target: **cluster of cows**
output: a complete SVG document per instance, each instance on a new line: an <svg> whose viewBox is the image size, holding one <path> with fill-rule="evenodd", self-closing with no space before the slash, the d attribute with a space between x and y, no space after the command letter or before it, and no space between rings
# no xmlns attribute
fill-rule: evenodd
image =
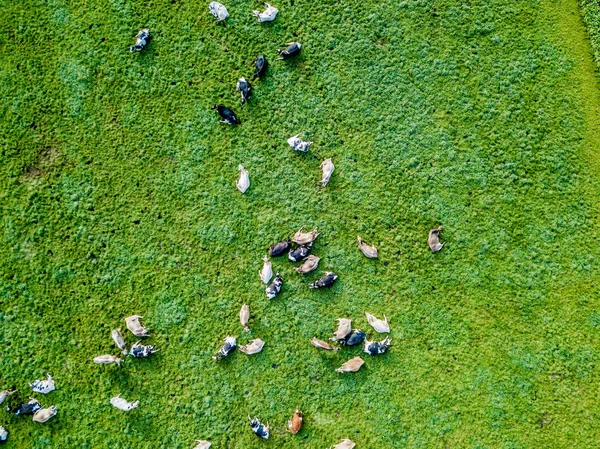
<svg viewBox="0 0 600 449"><path fill-rule="evenodd" d="M32 398L24 402L15 390L5 390L0 392L0 405L7 401L6 411L15 415L33 415L33 422L45 423L57 414L57 406L43 408L38 399ZM111 334L113 340L124 355L129 355L135 358L146 358L159 351L153 345L142 345L140 340L133 344L129 350L120 329L114 329ZM34 393L48 394L56 389L56 382L49 373L46 380L37 380L29 384ZM144 337L148 336L149 329L145 328L139 320L144 317L137 315L125 318L127 328L137 337ZM110 404L119 409L125 411L132 410L138 406L139 401L129 402L118 395L110 399ZM94 357L93 362L99 364L107 364L116 363L119 367L123 360L111 354ZM8 431L0 425L0 442L6 441L8 437Z"/></svg>
<svg viewBox="0 0 600 449"><path fill-rule="evenodd" d="M22 400L16 390L4 390L0 392L0 405L7 401L6 411L15 415L32 415L33 422L44 423L51 419L57 412L56 406L52 406L43 408L38 399L34 398L30 398L26 401ZM50 374L47 374L46 379L42 380L36 380L32 383L28 383L33 393L48 394L56 389L56 385L54 380ZM4 427L0 426L0 442L5 442L8 437L8 432Z"/></svg>

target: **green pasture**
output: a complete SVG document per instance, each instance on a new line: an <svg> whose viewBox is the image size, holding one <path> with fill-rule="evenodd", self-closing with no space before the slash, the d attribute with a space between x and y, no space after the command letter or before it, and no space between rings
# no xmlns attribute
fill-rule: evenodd
<svg viewBox="0 0 600 449"><path fill-rule="evenodd" d="M0 424L11 433L5 448L193 448L195 439L211 439L214 449L287 448L327 449L347 437L357 443L356 449L473 449L592 448L600 440L600 221L600 91L592 49L577 0L272 0L280 12L274 23L258 24L250 11L263 8L259 0L226 0L230 16L225 25L215 23L206 2L182 0L5 0L0 3L0 390L15 386L23 397L37 396L44 406L57 405L58 415L43 425L0 409ZM309 345L311 337L329 338L341 316L381 340L366 323L364 311L390 319L392 346L387 354L370 358L358 373L341 375L334 369L361 352L359 347L324 353ZM284 257L272 260L285 281L281 295L269 302L257 274L268 247L304 225L321 231L313 252L322 259L318 271L301 277ZM93 356L118 352L109 335L132 314L141 314L160 353L143 361L128 357L121 367L94 365ZM236 335L240 344L258 336L267 343L262 353L250 357L238 352L217 363L211 359L226 335ZM254 96L242 107L235 80L253 75L252 61L262 53L271 64L266 79L253 81ZM50 372L58 389L46 396L31 394L28 384ZM276 62L276 49L295 39L304 46L299 58ZM221 124L212 104L231 106L243 122L239 127ZM249 430L248 414L271 424L272 437L262 442ZM307 285L330 269L340 276L331 290L313 291ZM285 139L300 132L314 143L307 155L291 151ZM445 248L433 255L427 246L427 231L442 224ZM127 51L141 27L149 28L153 39L142 53ZM318 188L321 160L332 157L336 169L326 189ZM304 429L294 437L285 430L296 406L305 413ZM357 250L357 234L378 247L380 258L370 261ZM118 394L141 405L127 414L112 407L108 400ZM239 163L250 171L251 186L243 196L235 187ZM242 303L251 307L250 335L244 333L237 317Z"/></svg>

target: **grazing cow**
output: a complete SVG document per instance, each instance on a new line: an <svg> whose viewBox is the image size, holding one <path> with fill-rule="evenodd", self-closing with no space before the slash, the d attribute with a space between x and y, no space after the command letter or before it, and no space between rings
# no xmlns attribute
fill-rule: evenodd
<svg viewBox="0 0 600 449"><path fill-rule="evenodd" d="M276 297L280 292L283 284L283 280L280 275L277 271L275 278L271 284L266 287L266 295L268 299L272 299Z"/></svg>
<svg viewBox="0 0 600 449"><path fill-rule="evenodd" d="M263 439L268 439L269 437L269 427L262 424L256 417L252 419L248 415L248 417L250 421L250 425L253 432L259 437Z"/></svg>
<svg viewBox="0 0 600 449"><path fill-rule="evenodd" d="M16 390L2 390L4 391L0 391L0 405L10 396L15 393Z"/></svg>
<svg viewBox="0 0 600 449"><path fill-rule="evenodd" d="M259 55L254 61L255 71L254 75L253 80L257 78L262 78L266 73L268 67L268 63L266 59L263 55Z"/></svg>
<svg viewBox="0 0 600 449"><path fill-rule="evenodd" d="M387 337L383 341L379 342L365 340L364 344L364 348L363 352L364 352L370 355L377 355L385 353L389 349L392 340Z"/></svg>
<svg viewBox="0 0 600 449"><path fill-rule="evenodd" d="M41 406L38 400L31 397L28 402L20 404L13 408L14 407L7 406L7 411L14 413L16 415L20 415L33 414L39 410Z"/></svg>
<svg viewBox="0 0 600 449"><path fill-rule="evenodd" d="M302 245L312 243L317 238L319 234L315 226L314 230L306 233L303 232L305 226L302 226L294 235L292 238L292 242Z"/></svg>
<svg viewBox="0 0 600 449"><path fill-rule="evenodd" d="M338 277L335 273L331 272L327 272L326 274L321 277L321 278L314 282L309 285L309 288L312 288L317 289L329 287L334 284L335 281Z"/></svg>
<svg viewBox="0 0 600 449"><path fill-rule="evenodd" d="M351 319L342 318L336 320L338 323L338 327L336 331L334 331L334 337L331 338L332 341L340 341L350 334L351 330Z"/></svg>
<svg viewBox="0 0 600 449"><path fill-rule="evenodd" d="M345 346L354 346L359 344L363 342L366 337L365 333L359 329L355 329L353 332L348 335L343 339L339 340L340 345Z"/></svg>
<svg viewBox="0 0 600 449"><path fill-rule="evenodd" d="M259 23L271 21L273 21L276 17L278 13L278 9L268 3L265 3L266 9L266 10L261 13L260 11L254 10L253 11L253 15L257 17Z"/></svg>
<svg viewBox="0 0 600 449"><path fill-rule="evenodd" d="M353 449L356 445L355 443L348 439L343 439L340 443L334 446L333 449Z"/></svg>
<svg viewBox="0 0 600 449"><path fill-rule="evenodd" d="M141 345L138 340L131 348L129 355L133 356L136 358L145 358L159 351L154 349L155 345Z"/></svg>
<svg viewBox="0 0 600 449"><path fill-rule="evenodd" d="M223 21L229 17L229 13L224 5L218 2L211 2L209 5L209 10L210 12L217 20L219 22Z"/></svg>
<svg viewBox="0 0 600 449"><path fill-rule="evenodd" d="M293 136L288 139L287 138L287 142L292 149L296 151L304 152L308 152L309 148L313 143L312 141L304 141L299 138L300 134L296 134L298 135Z"/></svg>
<svg viewBox="0 0 600 449"><path fill-rule="evenodd" d="M301 44L297 42L292 42L287 44L288 45L284 50L278 49L277 50L277 51L280 56L277 60L282 60L289 59L296 56L300 54L301 50Z"/></svg>
<svg viewBox="0 0 600 449"><path fill-rule="evenodd" d="M240 351L248 355L256 354L257 353L261 352L265 344L266 343L259 338L256 339L252 340L250 340L249 344L245 345L239 347Z"/></svg>
<svg viewBox="0 0 600 449"><path fill-rule="evenodd" d="M428 238L428 245L430 248L433 253L440 251L442 249L446 242L440 243L439 237L442 230L442 226L439 227L431 230L430 230Z"/></svg>
<svg viewBox="0 0 600 449"><path fill-rule="evenodd" d="M134 315L125 318L126 325L129 330L137 337L146 337L150 329L143 327L139 320L144 316Z"/></svg>
<svg viewBox="0 0 600 449"><path fill-rule="evenodd" d="M377 258L378 256L378 251L376 247L367 245L361 238L362 237L358 236L358 246L360 251L368 258Z"/></svg>
<svg viewBox="0 0 600 449"><path fill-rule="evenodd" d="M369 313L365 313L368 323L379 333L390 333L390 328L386 317L384 313L384 320L377 319L377 318Z"/></svg>
<svg viewBox="0 0 600 449"><path fill-rule="evenodd" d="M312 242L307 245L299 246L298 248L291 250L288 254L288 259L293 262L297 262L306 259L310 252L312 248L313 243Z"/></svg>
<svg viewBox="0 0 600 449"><path fill-rule="evenodd" d="M216 109L219 114L222 118L221 123L225 123L231 125L240 124L241 122L236 115L232 110L223 105L213 105L211 109Z"/></svg>
<svg viewBox="0 0 600 449"><path fill-rule="evenodd" d="M258 272L261 280L264 284L268 285L273 275L272 264L269 260L267 256L264 256L262 260L264 261L262 270Z"/></svg>
<svg viewBox="0 0 600 449"><path fill-rule="evenodd" d="M140 30L136 36L136 41L134 45L129 48L130 52L140 51L144 49L147 45L149 41L150 37L150 35L149 30L144 28Z"/></svg>
<svg viewBox="0 0 600 449"><path fill-rule="evenodd" d="M224 340L224 344L219 350L217 355L212 357L214 361L215 360L219 360L226 357L233 352L236 348L236 336L227 336Z"/></svg>
<svg viewBox="0 0 600 449"><path fill-rule="evenodd" d="M301 274L306 274L315 270L318 266L318 264L320 260L320 258L314 255L309 255L305 260L303 264L298 267L293 268L295 271Z"/></svg>
<svg viewBox="0 0 600 449"><path fill-rule="evenodd" d="M313 337L311 341L311 344L315 347L320 349L337 351L341 348L334 347L328 343L315 337Z"/></svg>
<svg viewBox="0 0 600 449"><path fill-rule="evenodd" d="M111 334L113 340L118 347L123 353L125 355L127 355L127 348L125 340L120 328L112 331Z"/></svg>
<svg viewBox="0 0 600 449"><path fill-rule="evenodd" d="M326 187L328 183L335 168L331 158L329 158L321 163L321 167L323 172L322 180L320 182L322 183L322 187Z"/></svg>
<svg viewBox="0 0 600 449"><path fill-rule="evenodd" d="M351 372L356 372L360 370L364 363L363 359L359 357L354 357L348 361L343 364L340 368L336 369L336 372L342 373Z"/></svg>
<svg viewBox="0 0 600 449"><path fill-rule="evenodd" d="M250 185L249 173L241 164L237 166L240 173L240 177L238 181L236 181L236 186L239 191L243 194L244 194L247 189L248 189Z"/></svg>
<svg viewBox="0 0 600 449"><path fill-rule="evenodd" d="M303 416L302 412L298 409L296 409L292 418L288 423L288 428L290 432L294 435L298 433L301 429L303 424Z"/></svg>
<svg viewBox="0 0 600 449"><path fill-rule="evenodd" d="M280 256L287 252L290 248L291 244L290 243L291 241L289 237L285 240L274 244L269 248L269 254L271 257L275 257Z"/></svg>
<svg viewBox="0 0 600 449"><path fill-rule="evenodd" d="M236 87L236 91L240 92L241 94L241 103L244 104L251 96L252 87L250 83L246 81L244 77L241 77L237 82Z"/></svg>
<svg viewBox="0 0 600 449"><path fill-rule="evenodd" d="M47 374L47 380L36 380L32 383L29 384L33 391L37 393L47 394L55 390L56 386L54 381L50 374Z"/></svg>
<svg viewBox="0 0 600 449"><path fill-rule="evenodd" d="M41 409L35 412L33 416L33 421L35 422L44 423L48 421L50 419L57 414L57 410L56 406L52 406L50 407Z"/></svg>
<svg viewBox="0 0 600 449"><path fill-rule="evenodd" d="M250 315L250 310L248 305L244 304L241 309L240 312L239 316L240 318L240 322L243 327L245 332L249 333L250 331L251 330L247 327Z"/></svg>
<svg viewBox="0 0 600 449"><path fill-rule="evenodd" d="M95 357L93 360L94 363L99 364L106 364L115 363L120 366L123 360L115 356L108 354L107 355L103 355ZM127 351L125 351L125 354L127 354Z"/></svg>
<svg viewBox="0 0 600 449"><path fill-rule="evenodd" d="M122 397L121 399L120 394L110 399L110 403L115 407L123 411L129 411L133 409L138 407L139 403L139 401L129 402L123 398Z"/></svg>

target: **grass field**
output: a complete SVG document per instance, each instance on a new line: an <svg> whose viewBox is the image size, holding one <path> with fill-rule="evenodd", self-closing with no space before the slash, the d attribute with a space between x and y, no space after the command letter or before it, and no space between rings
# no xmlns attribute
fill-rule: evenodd
<svg viewBox="0 0 600 449"><path fill-rule="evenodd" d="M349 437L362 448L590 448L600 439L599 260L600 91L591 52L576 0L485 0L280 1L276 22L259 25L251 15L259 1L227 0L230 16L225 26L215 24L206 3L183 0L136 2L121 0L24 0L0 5L0 390L14 385L27 397L28 383L50 371L58 389L41 399L43 406L57 405L59 414L45 425L0 411L0 423L11 432L6 448L192 448L194 439L212 439L214 448L327 448ZM309 344L311 337L329 338L338 317L350 317L373 337L363 312L388 315L394 344L387 354L369 358L360 373L341 375L333 370L361 351L359 347L321 353ZM269 245L293 233L301 225L320 227L314 253L322 258L319 270L302 278L283 257L272 262L286 280L281 296L267 301L257 273ZM148 360L127 359L122 367L93 365L93 356L118 352L109 335L130 314L142 314L160 352ZM266 340L264 352L252 357L238 352L218 363L210 359L228 334ZM252 77L252 60L261 53L271 62L267 78L254 83L254 96L242 108L234 88L239 76ZM222 125L210 105L229 104L243 120L239 127ZM304 44L300 58L276 63L276 49L294 39ZM272 439L260 442L249 429L247 414L271 423ZM340 275L331 291L311 291L306 286L328 269ZM143 53L128 52L139 27L149 27L154 39ZM426 245L428 229L443 224L444 251L433 255ZM291 151L285 139L299 132L315 142L308 155ZM321 160L332 157L337 169L326 189L317 188ZM356 248L357 234L379 247L380 259L368 261ZM285 428L296 406L305 412L305 428L294 437ZM110 406L109 399L119 393L141 405L127 414ZM235 189L238 163L250 171L251 186L244 196ZM250 337L242 331L237 315L243 302L251 306Z"/></svg>

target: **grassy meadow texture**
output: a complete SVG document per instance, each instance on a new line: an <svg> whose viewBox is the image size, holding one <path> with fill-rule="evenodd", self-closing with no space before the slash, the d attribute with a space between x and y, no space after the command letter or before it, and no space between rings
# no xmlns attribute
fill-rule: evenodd
<svg viewBox="0 0 600 449"><path fill-rule="evenodd" d="M24 0L0 5L0 390L14 385L27 397L28 383L50 371L59 389L41 399L43 406L57 405L59 414L45 425L0 411L0 423L11 432L6 448L192 448L194 439L211 438L214 448L328 448L346 437L360 448L589 448L600 438L599 255L600 95L591 51L576 0L363 0L331 1L281 0L276 22L260 25L250 14L260 1L227 0L230 17L225 26L215 24L205 2L104 0ZM363 312L389 317L394 345L383 357L368 357L360 373L341 375L333 369L361 352L359 347L321 353L309 344L311 337L329 338L337 318L347 316L373 337ZM267 301L257 273L269 245L293 233L301 225L320 227L314 253L322 258L319 270L302 278L283 257L272 262L286 280L281 296ZM160 352L148 360L127 359L122 367L93 365L93 356L118 352L109 335L130 314L141 314ZM252 59L264 53L271 64L266 80L255 82L253 99L241 108L234 87L239 76L252 77ZM211 358L227 334L236 335L242 344L257 336L266 341L264 352L251 357L238 352L217 364ZM231 106L244 122L238 127L223 126L210 106L217 102ZM306 286L326 270L336 270L340 279L330 291L311 291ZM271 423L272 439L260 442L249 430L247 414ZM299 59L275 62L277 48L294 39L304 44ZM148 26L154 39L143 53L128 53L138 28ZM428 229L441 224L447 246L433 255L426 246ZM308 155L292 152L285 139L299 132L315 142ZM337 168L327 188L317 189L320 161L331 156ZM368 261L356 248L357 234L379 247L380 259ZM305 428L294 437L285 428L296 406L305 411ZM141 405L127 414L110 406L109 398L119 393ZM234 188L240 162L250 172L251 186L244 196ZM244 335L237 316L243 302L251 306L251 335Z"/></svg>

